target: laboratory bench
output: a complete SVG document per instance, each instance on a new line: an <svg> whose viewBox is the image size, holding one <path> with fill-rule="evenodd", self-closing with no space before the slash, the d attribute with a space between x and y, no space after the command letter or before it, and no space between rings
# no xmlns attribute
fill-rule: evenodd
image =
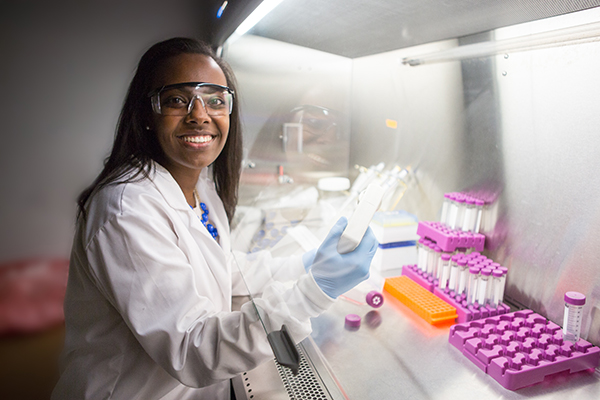
<svg viewBox="0 0 600 400"><path fill-rule="evenodd" d="M302 361L299 374L294 377L287 368L269 362L234 379L234 386L238 400L243 399L379 399L510 399L532 398L541 399L598 399L600 391L600 368L574 373L562 372L548 376L543 382L516 390L508 390L480 369L449 342L451 323L444 326L431 325L387 292L383 290L384 302L380 308L373 308L361 299L362 293L355 289L340 297L330 309L312 321L313 333L298 345ZM363 319L359 328L348 328L344 322L347 314L357 314Z"/></svg>

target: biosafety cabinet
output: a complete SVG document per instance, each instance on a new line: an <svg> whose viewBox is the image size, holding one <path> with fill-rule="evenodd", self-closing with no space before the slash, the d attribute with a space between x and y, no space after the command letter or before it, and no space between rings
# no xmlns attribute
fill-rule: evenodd
<svg viewBox="0 0 600 400"><path fill-rule="evenodd" d="M232 226L240 249L268 248L276 255L301 251L292 239L268 240L269 228L278 223L305 226L318 240L320 231L340 208L323 206L333 195L352 196L348 186L329 188L319 185L328 177L346 177L351 184L366 171L404 171L394 199L386 204L387 210L403 210L422 221L439 221L446 193L486 193L495 212L480 233L486 237L481 253L508 269L504 298L512 313L524 311L536 314L545 326L534 338L537 342L549 326L564 326L565 292L576 291L587 297L581 318L581 336L592 346L600 346L600 53L600 1L474 0L439 1L427 0L284 0L244 35L232 35L219 49L237 75L245 136L244 170L240 195L240 207ZM313 334L299 345L303 359L300 375L294 376L275 364L247 372L237 384L238 395L253 398L377 399L518 398L522 397L596 399L600 390L599 368L574 373L549 369L543 382L513 390L503 387L482 364L490 355L476 350L501 350L506 361L512 356L500 334L496 339L485 336L470 352L451 344L452 327L432 326L384 289L384 305L375 309L354 293L338 300L330 311L313 320ZM548 344L534 363L531 349L523 354L520 366L513 358L505 363L520 372L566 355L559 350L552 355ZM402 265L387 265L380 272L383 278L402 275ZM348 329L344 318L351 313L363 317L359 329ZM490 322L496 329L502 318ZM523 349L524 340L513 345Z"/></svg>

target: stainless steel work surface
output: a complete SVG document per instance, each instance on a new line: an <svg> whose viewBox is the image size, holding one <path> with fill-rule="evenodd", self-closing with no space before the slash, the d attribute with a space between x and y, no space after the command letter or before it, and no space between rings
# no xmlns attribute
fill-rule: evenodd
<svg viewBox="0 0 600 400"><path fill-rule="evenodd" d="M529 397L540 399L597 399L600 392L600 370L572 374L562 373L548 377L542 383L514 391L507 390L477 367L457 349L448 343L449 326L437 327L428 324L415 313L388 293L384 292L385 303L378 309L356 302L356 295L350 301L340 298L329 311L313 320L313 338L326 360L334 376L349 399L495 399L518 399ZM351 313L359 315L362 319L361 327L353 332L344 327L345 316Z"/></svg>

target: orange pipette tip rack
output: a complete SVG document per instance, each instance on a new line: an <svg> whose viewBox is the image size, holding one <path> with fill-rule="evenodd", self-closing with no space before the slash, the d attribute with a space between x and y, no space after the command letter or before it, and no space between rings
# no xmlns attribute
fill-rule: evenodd
<svg viewBox="0 0 600 400"><path fill-rule="evenodd" d="M418 315L429 323L435 325L454 320L458 317L456 309L404 275L385 279L384 289L412 310Z"/></svg>

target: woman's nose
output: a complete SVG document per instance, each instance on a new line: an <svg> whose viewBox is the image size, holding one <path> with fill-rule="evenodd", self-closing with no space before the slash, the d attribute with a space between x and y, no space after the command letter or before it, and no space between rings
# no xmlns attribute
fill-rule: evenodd
<svg viewBox="0 0 600 400"><path fill-rule="evenodd" d="M208 120L210 117L207 112L203 99L199 96L194 96L190 101L188 112L188 116L189 115L195 118L199 118Z"/></svg>

